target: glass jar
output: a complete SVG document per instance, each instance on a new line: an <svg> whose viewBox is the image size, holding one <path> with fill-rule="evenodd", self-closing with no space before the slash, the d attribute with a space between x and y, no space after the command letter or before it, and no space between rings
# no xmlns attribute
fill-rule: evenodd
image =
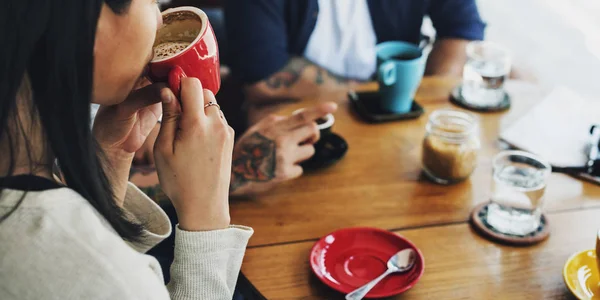
<svg viewBox="0 0 600 300"><path fill-rule="evenodd" d="M477 165L478 152L481 146L479 135L479 128L478 123L475 117L467 113L453 110L437 110L432 113L426 126L426 132L423 143L422 158L423 170L427 177L437 183L442 184L452 184L467 179L472 173Z"/></svg>

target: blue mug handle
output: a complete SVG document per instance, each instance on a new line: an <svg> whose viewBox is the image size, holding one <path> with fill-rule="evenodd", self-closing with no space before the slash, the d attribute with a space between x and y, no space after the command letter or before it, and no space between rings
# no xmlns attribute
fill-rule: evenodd
<svg viewBox="0 0 600 300"><path fill-rule="evenodd" d="M378 69L378 77L383 84L387 86L390 86L395 84L397 80L397 75L396 66L395 62L391 61L386 61L381 64Z"/></svg>

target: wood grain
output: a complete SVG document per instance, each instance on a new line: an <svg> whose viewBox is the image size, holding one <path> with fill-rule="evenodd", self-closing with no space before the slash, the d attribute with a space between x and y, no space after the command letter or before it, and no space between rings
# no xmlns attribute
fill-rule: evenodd
<svg viewBox="0 0 600 300"><path fill-rule="evenodd" d="M562 269L565 262L572 253L582 250L594 248L596 231L600 226L600 208L581 211L572 211L549 214L552 233L547 241L532 247L514 247L497 245L480 237L466 224L458 224L399 231L397 232L415 243L423 253L425 260L425 273L416 286L396 299L572 299L562 280ZM308 262L310 250L315 241L254 248L247 251L242 271L267 299L343 299L342 295L325 286L312 274Z"/></svg>
<svg viewBox="0 0 600 300"><path fill-rule="evenodd" d="M338 228L358 226L373 226L388 229L397 229L462 222L467 220L472 207L489 199L491 179L491 158L505 147L498 141L499 131L524 113L543 98L543 93L534 85L509 81L508 89L513 99L513 106L507 113L480 114L482 147L478 167L470 180L451 186L442 186L431 183L422 178L420 158L421 145L428 116L434 110L444 108L461 109L448 102L449 92L457 83L455 79L431 77L423 80L416 97L417 101L425 107L426 113L420 119L375 125L362 122L354 113L347 102L342 102L332 130L344 137L350 146L345 158L330 168L307 174L296 180L283 184L274 190L253 199L233 200L231 206L232 222L252 226L256 232L249 245L256 246L315 239ZM561 174L553 174L548 181L546 210L551 211L600 206L600 187ZM317 102L340 98L340 94L315 98L281 108L281 114L288 114L298 108ZM366 85L364 89L376 89L376 85Z"/></svg>

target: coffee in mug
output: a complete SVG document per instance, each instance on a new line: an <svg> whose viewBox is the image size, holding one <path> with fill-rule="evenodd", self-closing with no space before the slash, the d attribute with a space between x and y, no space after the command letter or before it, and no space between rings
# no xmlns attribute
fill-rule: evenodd
<svg viewBox="0 0 600 300"><path fill-rule="evenodd" d="M182 51L190 45L190 42L185 42L179 41L181 42L167 42L161 43L155 46L153 50L154 54L153 59L159 60L167 58L175 55Z"/></svg>
<svg viewBox="0 0 600 300"><path fill-rule="evenodd" d="M220 87L220 69L218 47L214 33L207 16L202 10L194 7L179 7L167 10L162 13L163 24L159 29L153 47L154 56L149 65L149 75L153 82L168 82L175 95L179 95L180 84L183 77L194 77L199 79L205 89L211 90L215 95Z"/></svg>
<svg viewBox="0 0 600 300"><path fill-rule="evenodd" d="M335 118L332 114L328 114L324 116L315 120L316 125L317 123L317 128L319 129L321 136L331 133L331 128L335 122ZM303 108L295 110L292 114L292 115L296 115L304 111L306 109Z"/></svg>
<svg viewBox="0 0 600 300"><path fill-rule="evenodd" d="M416 59L420 57L421 56L413 53L403 53L401 54L390 57L392 58L389 59L394 60L398 60L403 61Z"/></svg>
<svg viewBox="0 0 600 300"><path fill-rule="evenodd" d="M316 121L317 125L321 125L326 123L327 121L327 119L326 119L322 117L323 118L318 118Z"/></svg>
<svg viewBox="0 0 600 300"><path fill-rule="evenodd" d="M331 132L331 128L336 120L332 114L327 114L327 115L316 120L317 126L317 127L320 131L321 135L322 136Z"/></svg>
<svg viewBox="0 0 600 300"><path fill-rule="evenodd" d="M153 62L163 60L174 56L187 49L196 38L202 29L202 21L199 15L189 11L178 11L165 15L163 18L163 26L158 30L154 46L154 53Z"/></svg>
<svg viewBox="0 0 600 300"><path fill-rule="evenodd" d="M379 92L380 96L377 102L378 109L384 112L396 114L402 114L410 112L415 94L423 76L425 68L425 57L418 46L410 43L399 41L390 41L381 43L376 46L377 64L377 77L379 84Z"/></svg>

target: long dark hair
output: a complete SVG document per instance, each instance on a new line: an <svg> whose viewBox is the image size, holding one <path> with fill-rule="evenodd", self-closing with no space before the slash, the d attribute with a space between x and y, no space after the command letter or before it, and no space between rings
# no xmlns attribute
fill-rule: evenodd
<svg viewBox="0 0 600 300"><path fill-rule="evenodd" d="M46 150L56 157L66 185L80 194L101 214L124 239L138 241L143 227L126 218L124 211L116 204L113 191L106 174L101 152L90 130L90 108L93 84L93 53L96 29L101 7L104 2L117 14L127 13L131 0L1 0L0 7L0 83L0 141L7 141L9 162L8 173L0 176L12 176L15 167L16 151L27 151L31 161L30 144L25 136L26 144L19 147L18 140L24 133L17 114L17 98L22 82L26 82L30 89L31 117L38 120L45 137ZM11 215L0 216L0 222Z"/></svg>

